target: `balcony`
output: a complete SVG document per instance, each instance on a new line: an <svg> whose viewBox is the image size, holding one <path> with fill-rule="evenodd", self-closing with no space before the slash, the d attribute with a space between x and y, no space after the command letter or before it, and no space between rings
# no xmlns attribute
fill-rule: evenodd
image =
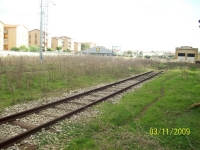
<svg viewBox="0 0 200 150"><path fill-rule="evenodd" d="M8 38L8 34L4 34L4 38L8 39L6 38Z"/></svg>
<svg viewBox="0 0 200 150"><path fill-rule="evenodd" d="M8 39L4 39L4 45L8 45Z"/></svg>
<svg viewBox="0 0 200 150"><path fill-rule="evenodd" d="M8 34L8 30L4 30L4 34Z"/></svg>

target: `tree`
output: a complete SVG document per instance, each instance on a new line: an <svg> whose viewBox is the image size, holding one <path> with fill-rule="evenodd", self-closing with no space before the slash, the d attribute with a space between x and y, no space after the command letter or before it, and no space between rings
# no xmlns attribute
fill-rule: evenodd
<svg viewBox="0 0 200 150"><path fill-rule="evenodd" d="M63 48L61 46L57 46L56 49L57 50L59 51Z"/></svg>
<svg viewBox="0 0 200 150"><path fill-rule="evenodd" d="M132 51L129 50L128 49L127 54L132 55Z"/></svg>
<svg viewBox="0 0 200 150"><path fill-rule="evenodd" d="M17 47L12 47L11 50L14 51L19 51L21 50Z"/></svg>
<svg viewBox="0 0 200 150"><path fill-rule="evenodd" d="M20 51L27 52L28 50L28 48L24 45L22 45L19 47Z"/></svg>
<svg viewBox="0 0 200 150"><path fill-rule="evenodd" d="M86 50L90 48L90 44L81 44L81 50Z"/></svg>
<svg viewBox="0 0 200 150"><path fill-rule="evenodd" d="M29 46L29 51L32 52L39 52L39 47L32 45L33 46Z"/></svg>

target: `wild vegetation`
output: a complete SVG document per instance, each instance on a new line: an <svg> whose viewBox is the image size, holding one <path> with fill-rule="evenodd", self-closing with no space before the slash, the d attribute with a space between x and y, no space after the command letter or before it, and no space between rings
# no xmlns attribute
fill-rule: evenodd
<svg viewBox="0 0 200 150"><path fill-rule="evenodd" d="M160 65L158 61L138 59L128 59L113 57L82 56L46 56L43 61L43 63L40 63L39 57L26 56L16 57L4 57L0 58L0 109L10 105L26 101L40 98L49 96L51 94L60 93L58 92L73 90L78 88L82 88L105 82L109 82L114 81L118 79L127 77L144 71L152 68L156 68Z"/></svg>
<svg viewBox="0 0 200 150"><path fill-rule="evenodd" d="M125 94L119 102L115 104L108 102L102 103L95 107L103 112L97 117L89 120L85 119L75 123L63 123L61 133L46 135L41 135L40 148L49 147L57 149L114 149L149 149L173 149L182 150L199 149L200 140L200 133L199 129L200 125L199 117L200 109L200 67L190 64L176 63L178 64L173 63L173 68L153 80L146 83L139 90Z"/></svg>
<svg viewBox="0 0 200 150"><path fill-rule="evenodd" d="M15 51L20 52L18 51L25 52L29 52L27 51L32 52L39 52L39 47L38 47L34 45L27 47L24 45L19 46L21 47L13 47L12 46L11 51Z"/></svg>

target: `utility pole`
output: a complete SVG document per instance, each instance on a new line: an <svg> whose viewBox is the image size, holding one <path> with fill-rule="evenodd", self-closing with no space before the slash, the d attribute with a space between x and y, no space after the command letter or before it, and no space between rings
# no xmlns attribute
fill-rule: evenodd
<svg viewBox="0 0 200 150"><path fill-rule="evenodd" d="M43 9L42 0L41 1L41 10L40 14L41 12L40 16L41 14L40 19L40 61L42 64L43 54L43 49L42 45L43 37L43 13L44 15ZM48 22L48 4L51 2L52 3L54 4L52 5L57 5L52 2L52 1L48 2L47 0L47 4L43 7L47 6L47 24ZM44 49L45 47L45 37L44 39ZM46 29L47 31L47 26Z"/></svg>
<svg viewBox="0 0 200 150"><path fill-rule="evenodd" d="M46 0L46 5L47 6L43 7L43 15L44 13L43 20L44 20L43 23L44 27L43 25L43 30L45 34L44 39L44 48L46 52L46 49L48 46L49 35L48 34L48 10L49 4L48 6L49 2L50 1Z"/></svg>
<svg viewBox="0 0 200 150"><path fill-rule="evenodd" d="M42 41L43 35L42 37L43 33L42 29L43 21L42 23L43 19L42 15L43 17L43 11L42 13L43 9L42 11L43 7L42 4L42 0L41 1L41 8L40 21L40 62L42 63L43 56L42 51Z"/></svg>

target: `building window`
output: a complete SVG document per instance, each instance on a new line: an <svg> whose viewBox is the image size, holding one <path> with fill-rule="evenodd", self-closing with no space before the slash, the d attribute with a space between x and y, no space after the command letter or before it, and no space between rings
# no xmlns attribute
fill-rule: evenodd
<svg viewBox="0 0 200 150"><path fill-rule="evenodd" d="M37 41L35 41L35 44L37 44Z"/></svg>
<svg viewBox="0 0 200 150"><path fill-rule="evenodd" d="M29 39L31 39L31 35L29 35Z"/></svg>
<svg viewBox="0 0 200 150"><path fill-rule="evenodd" d="M185 56L185 53L178 53L178 56Z"/></svg>
<svg viewBox="0 0 200 150"><path fill-rule="evenodd" d="M188 55L186 56L191 57L195 57L195 54L188 53Z"/></svg>
<svg viewBox="0 0 200 150"><path fill-rule="evenodd" d="M37 33L35 33L35 38L37 38Z"/></svg>

